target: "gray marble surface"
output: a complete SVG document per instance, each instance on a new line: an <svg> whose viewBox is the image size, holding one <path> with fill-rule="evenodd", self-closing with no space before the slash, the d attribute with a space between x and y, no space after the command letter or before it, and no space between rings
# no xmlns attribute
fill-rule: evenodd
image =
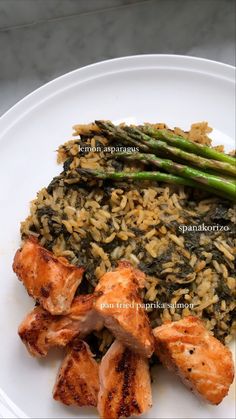
<svg viewBox="0 0 236 419"><path fill-rule="evenodd" d="M111 58L136 54L161 53L190 55L203 57L235 65L235 0L229 0L45 0L0 0L0 115L20 99L33 90L48 81L69 71L91 63Z"/></svg>

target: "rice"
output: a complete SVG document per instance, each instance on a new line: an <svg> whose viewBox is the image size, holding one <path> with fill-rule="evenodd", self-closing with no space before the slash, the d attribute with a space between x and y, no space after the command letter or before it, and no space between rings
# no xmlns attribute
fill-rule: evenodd
<svg viewBox="0 0 236 419"><path fill-rule="evenodd" d="M177 320L190 314L200 317L211 332L224 343L228 343L236 331L235 310L235 276L234 272L235 246L235 210L232 203L189 188L146 181L141 183L86 180L80 177L76 171L76 167L91 168L106 168L106 170L133 170L143 167L141 163L122 163L107 159L103 152L79 152L80 143L95 147L107 145L108 140L101 136L95 124L75 126L77 138L62 145L58 151L58 162L64 164L64 169L60 175L53 179L49 186L39 192L36 199L31 203L30 214L21 227L22 238L31 235L37 236L41 244L58 256L65 256L72 264L86 266L85 278L79 288L78 293L92 292L100 277L108 270L112 269L120 258L125 258L146 273L146 286L143 292L144 303L159 302L162 308L147 309L153 328L167 320ZM210 145L210 140L207 135L211 130L206 123L193 124L189 134L176 127L175 131L200 143ZM228 227L228 231L182 232L179 227L185 225L198 225L202 223L212 225L219 224ZM112 339L106 330L95 336L100 343L98 351L103 352ZM156 126L163 127L164 123Z"/></svg>

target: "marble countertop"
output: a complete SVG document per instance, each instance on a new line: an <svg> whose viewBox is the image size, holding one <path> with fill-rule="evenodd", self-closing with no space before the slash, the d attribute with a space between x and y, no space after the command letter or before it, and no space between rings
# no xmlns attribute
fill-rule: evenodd
<svg viewBox="0 0 236 419"><path fill-rule="evenodd" d="M138 54L158 53L190 55L211 59L235 65L235 0L229 0L46 0L0 0L0 49L1 53L0 78L0 115L24 96L41 85L64 73L91 63L116 57Z"/></svg>

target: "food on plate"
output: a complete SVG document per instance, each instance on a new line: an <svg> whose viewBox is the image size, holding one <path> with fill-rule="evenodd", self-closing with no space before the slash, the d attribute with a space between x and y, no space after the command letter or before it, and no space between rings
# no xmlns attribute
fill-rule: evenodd
<svg viewBox="0 0 236 419"><path fill-rule="evenodd" d="M178 134L168 129L158 129L155 125L151 124L146 124L143 126L139 127L143 133L148 135L148 136L158 140L162 140L166 143L179 149L188 151L193 157L195 153L198 157L194 162L201 167L207 168L205 167L211 168L217 170L216 167L210 166L202 166L201 159L199 161L199 156L202 156L208 159L204 164L209 164L210 159L214 160L213 165L217 161L220 166L217 167L222 169L227 167L224 165L222 165L218 162L223 162L231 166L227 166L228 170L225 171L232 174L236 174L235 167L235 159L234 157L224 153L223 150L219 150L215 147L209 147L209 142L204 141L203 143L196 142L196 131L199 136L201 136L201 132L202 124L193 124L192 129L189 134L189 138L184 138L186 137L186 133L181 132L182 136L178 131ZM187 157L185 154L186 160L190 159L191 161L189 154ZM208 130L209 133L209 127Z"/></svg>
<svg viewBox="0 0 236 419"><path fill-rule="evenodd" d="M132 172L107 172L89 169L78 169L78 173L89 178L96 178L105 180L110 179L118 181L132 180L135 181L143 181L147 180L163 182L172 184L188 186L198 188L203 190L210 191L208 185L212 184L217 188L219 185L219 190L217 191L217 195L235 200L236 196L236 190L233 182L225 180L225 178L218 178L214 175L207 174L199 175L195 169L183 168L183 166L179 164L174 164L169 160L160 159L153 155L149 154L144 155L140 153L137 155L132 155L131 159L129 154L129 160L136 160L147 162L153 165L158 165L158 167L172 167L168 171L171 173L181 173L185 170L185 173L191 173L190 179L183 178L170 174L162 173L154 171L152 172L148 171ZM191 179L199 179L200 183L199 185ZM122 153L122 157L127 157L127 153ZM120 153L118 157L121 157Z"/></svg>
<svg viewBox="0 0 236 419"><path fill-rule="evenodd" d="M105 273L100 279L98 284L95 289L95 295L97 295L94 306L98 313L104 320L104 324L112 333L119 340L133 351L145 357L151 357L154 350L154 342L151 325L139 294L139 288L143 286L145 276L141 271L134 269L129 262L121 261L115 270Z"/></svg>
<svg viewBox="0 0 236 419"><path fill-rule="evenodd" d="M144 169L153 176L152 167L138 160L113 158L113 154L126 150L131 145L120 142L120 137L113 139L95 124L79 125L74 126L76 138L58 148L58 161L63 164L63 172L54 178L47 188L43 188L32 203L29 217L22 223L21 232L24 240L31 235L36 237L41 245L51 251L58 257L65 257L73 265L86 267L81 286L84 293L93 292L100 278L107 270L111 270L120 259L126 259L146 274L146 284L141 293L153 328L168 320L178 320L182 317L191 314L203 319L206 326L222 342L229 343L236 331L236 322L233 314L236 306L235 299L236 284L234 263L235 255L235 207L230 200L217 197L214 192L201 191L198 184L196 188L175 184L169 184L152 180L132 180ZM208 152L203 157L208 158L211 149L214 156L222 156L226 163L231 164L232 156L224 154L222 146L212 147L208 134L211 130L206 123L193 124L189 132L184 132L178 128L171 130L164 124L145 124L142 129L154 129L160 133L164 130L170 135L177 135L180 142L190 142L191 154L200 148ZM126 172L126 179L121 180L91 178L78 173L78 169L103 171L110 176L116 176L116 171ZM177 176L160 171L157 176ZM178 181L184 182L188 179L178 175ZM160 306L155 307L156 300Z"/></svg>
<svg viewBox="0 0 236 419"><path fill-rule="evenodd" d="M40 306L37 306L30 312L19 326L18 333L30 354L37 357L46 356L50 348L57 346L66 346L70 341L76 337L84 337L93 331L98 331L102 329L103 325L103 320L98 316L93 307L94 297L92 293L88 295L84 295L76 296L73 301L69 312L65 315L52 315Z"/></svg>
<svg viewBox="0 0 236 419"><path fill-rule="evenodd" d="M117 419L123 417L128 417L134 415L140 415L146 412L152 405L151 383L149 369L148 360L130 350L116 339L103 358L99 370L100 389L98 396L98 411L102 419Z"/></svg>
<svg viewBox="0 0 236 419"><path fill-rule="evenodd" d="M164 324L154 329L153 331L156 341L156 352L160 360L168 369L177 373L185 384L195 393L211 404L219 404L228 393L230 385L232 384L234 376L234 369L231 351L208 332L201 321L197 317L190 316L178 321Z"/></svg>
<svg viewBox="0 0 236 419"><path fill-rule="evenodd" d="M207 153L208 147L193 144L191 148L195 150L195 154L188 153L180 148L173 147L166 144L165 140L172 139L176 144L183 143L191 144L191 142L181 138L171 133L166 135L167 130L161 130L161 137L164 141L160 141L157 135L154 138L143 132L142 128L130 126L118 127L108 121L96 121L103 134L108 135L109 138L117 139L125 144L129 144L134 145L147 153L151 151L155 154L128 153L132 160L141 160L162 169L167 172L184 178L187 186L197 187L201 187L212 192L236 201L236 187L235 183L236 171L236 159L223 153L215 152L211 152L217 160L204 159L201 155L205 149L205 153L209 158L209 153ZM170 157L174 160L164 159L155 156L156 153L159 156L165 154ZM179 163L179 160L185 160L190 161L191 166ZM122 158L127 157L127 154L118 153L114 157ZM235 177L234 179L225 177L225 173ZM198 168L192 166L199 166L205 170L203 171ZM209 169L213 171L213 174L209 173ZM153 131L159 133L158 129ZM157 177L156 180L162 180Z"/></svg>
<svg viewBox="0 0 236 419"><path fill-rule="evenodd" d="M99 369L98 364L94 358L89 346L84 341L76 339L73 344L69 349L67 354L60 368L53 391L53 395L54 399L63 403L66 405L79 406L97 406L97 400L99 388Z"/></svg>
<svg viewBox="0 0 236 419"><path fill-rule="evenodd" d="M128 126L124 125L116 126L109 121L96 121L96 125L100 128L103 134L107 135L111 138L120 139L130 143L134 142L146 151L150 150L166 152L168 154L191 162L205 169L207 168L215 170L224 171L230 174L236 174L235 162L235 158L224 153L220 152L213 148L198 143L184 138L183 136L177 135L170 130L155 128L155 125L151 124L146 124L142 126ZM168 146L169 143L171 147Z"/></svg>
<svg viewBox="0 0 236 419"><path fill-rule="evenodd" d="M149 367L160 361L169 368L176 370L189 387L208 402L218 404L226 396L233 377L232 357L226 346L235 334L236 284L234 260L236 251L235 240L236 161L233 154L225 154L222 146L213 147L208 135L211 130L206 122L193 124L188 132L176 128L172 130L162 123L133 126L115 125L108 121L97 121L91 124L74 126L75 138L58 148L58 163L63 163L63 171L38 193L30 208L30 214L21 226L22 247L16 254L12 267L24 284L29 294L35 298L37 306L26 317L19 328L19 333L29 352L35 356L46 356L52 346L67 346L68 351L60 371L54 390L54 398L66 404L81 406L97 404L102 419L110 419L142 414L151 406L151 393ZM152 354L156 346L156 356Z"/></svg>
<svg viewBox="0 0 236 419"><path fill-rule="evenodd" d="M16 252L13 265L13 269L25 286L30 296L32 296L42 305L44 309L48 311L52 314L60 314L67 313L69 310L76 291L82 279L84 268L71 265L65 258L57 257L38 243L35 237L29 237L24 243L21 249Z"/></svg>

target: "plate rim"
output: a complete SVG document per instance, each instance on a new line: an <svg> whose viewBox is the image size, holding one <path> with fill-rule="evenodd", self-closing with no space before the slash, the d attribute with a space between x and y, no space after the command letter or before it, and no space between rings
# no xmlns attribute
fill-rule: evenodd
<svg viewBox="0 0 236 419"><path fill-rule="evenodd" d="M101 77L110 74L129 70L148 69L154 68L165 69L175 69L207 74L211 76L220 78L235 84L236 78L235 67L232 65L204 58L186 55L170 54L141 54L137 55L131 55L99 61L73 70L56 77L29 93L17 102L4 113L0 117L0 131L1 129L0 141L9 129L25 115L29 113L32 109L49 98L68 88L74 84L79 84L89 80Z"/></svg>

